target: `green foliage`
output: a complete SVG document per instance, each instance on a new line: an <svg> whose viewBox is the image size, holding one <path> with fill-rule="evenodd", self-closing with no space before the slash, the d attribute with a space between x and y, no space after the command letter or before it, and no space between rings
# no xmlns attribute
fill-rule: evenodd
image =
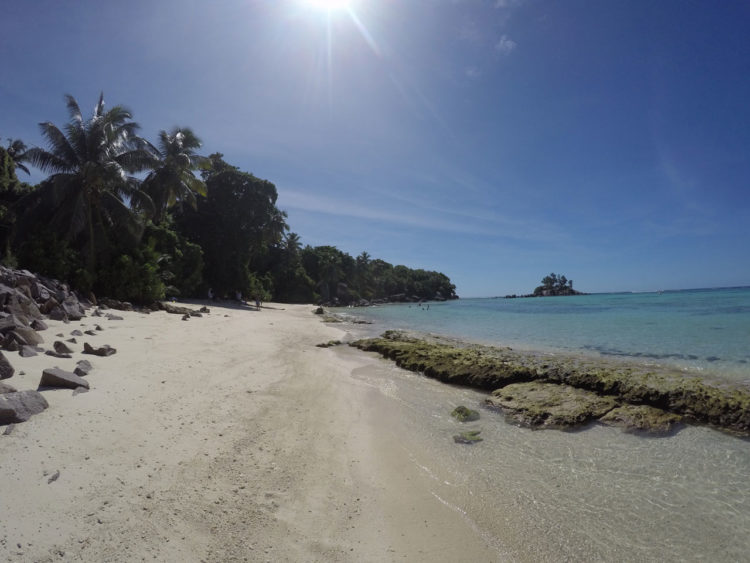
<svg viewBox="0 0 750 563"><path fill-rule="evenodd" d="M18 261L20 266L34 272L59 280L72 281L77 271L83 267L80 254L71 248L69 242L64 239L56 232L49 229L40 229L35 236L22 244L18 250ZM75 286L79 289L85 288ZM86 284L90 288L90 283Z"/></svg>
<svg viewBox="0 0 750 563"><path fill-rule="evenodd" d="M573 280L569 280L563 275L559 276L552 272L550 275L546 276L542 279L542 285L535 288L534 295L539 296L546 295L550 296L559 295L572 295L578 293L573 288Z"/></svg>
<svg viewBox="0 0 750 563"><path fill-rule="evenodd" d="M100 269L98 277L98 286L102 289L102 293L119 300L124 300L144 304L165 298L165 285L162 279L159 264L160 256L151 245L146 244L134 249L127 253L123 253L111 262Z"/></svg>
<svg viewBox="0 0 750 563"><path fill-rule="evenodd" d="M186 296L195 295L202 284L203 262L203 253L201 247L189 241L172 229L170 224L165 222L158 226L148 223L143 238L144 243L158 254L159 276L165 284L167 296Z"/></svg>

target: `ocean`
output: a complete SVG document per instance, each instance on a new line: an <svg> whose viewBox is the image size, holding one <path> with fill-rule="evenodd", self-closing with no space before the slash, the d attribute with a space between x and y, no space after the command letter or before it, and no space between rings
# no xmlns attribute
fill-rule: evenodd
<svg viewBox="0 0 750 563"><path fill-rule="evenodd" d="M694 561L731 562L750 559L750 441L706 427L691 425L672 435L654 439L595 424L581 431L533 430L508 423L500 413L482 408L486 393L448 385L399 369L391 362L380 358L374 368L355 370L351 376L379 391L374 394L384 431L392 432L394 447L405 448L424 476L437 503L456 511L476 533L466 541L481 541L497 550L497 561ZM710 377L726 377L745 382L750 378L750 287L641 294L607 294L535 299L466 299L441 303L391 305L361 309L340 309L336 312L373 322L369 325L346 325L351 337L377 334L388 328L408 329L515 348L661 364ZM459 403L481 411L481 420L462 426L449 415ZM454 443L451 435L466 429L480 430L484 441L469 446ZM336 353L348 355L362 353L343 346Z"/></svg>
<svg viewBox="0 0 750 563"><path fill-rule="evenodd" d="M651 293L621 293L539 298L479 298L418 304L392 304L370 308L348 309L343 312L373 322L373 331L397 328L433 333L496 346L508 346L519 349L592 356L620 357L628 360L668 366L750 382L750 287L686 290Z"/></svg>

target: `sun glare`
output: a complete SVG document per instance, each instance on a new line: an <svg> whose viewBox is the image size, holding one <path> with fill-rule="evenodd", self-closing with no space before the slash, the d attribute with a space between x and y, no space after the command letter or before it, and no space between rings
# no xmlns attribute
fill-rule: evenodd
<svg viewBox="0 0 750 563"><path fill-rule="evenodd" d="M349 4L349 0L306 0L306 3L316 8L330 11L335 10L348 8Z"/></svg>

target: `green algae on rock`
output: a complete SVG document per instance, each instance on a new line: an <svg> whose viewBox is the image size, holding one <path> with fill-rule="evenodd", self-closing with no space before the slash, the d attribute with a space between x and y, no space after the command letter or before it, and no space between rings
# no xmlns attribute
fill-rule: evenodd
<svg viewBox="0 0 750 563"><path fill-rule="evenodd" d="M632 363L616 362L611 360L515 351L510 349L467 344L445 338L421 335L416 337L401 331L388 331L380 337L360 340L350 344L365 351L373 351L393 360L398 366L444 382L492 391L514 384L534 381L562 385L589 391L599 396L612 398L616 403L611 408L630 405L647 406L681 417L686 422L703 423L741 435L750 435L750 388L740 384L690 376L680 371ZM656 431L661 433L662 423L642 410L625 417L625 410L606 421L613 424L614 417L621 416L620 423L638 430L647 430L650 422L656 423Z"/></svg>
<svg viewBox="0 0 750 563"><path fill-rule="evenodd" d="M456 443L469 444L473 444L484 440L479 435L482 430L476 430L474 431L465 431L453 436L453 438Z"/></svg>
<svg viewBox="0 0 750 563"><path fill-rule="evenodd" d="M460 422L469 422L478 420L481 417L478 411L470 409L462 405L461 405L452 410L451 416L455 418Z"/></svg>
<svg viewBox="0 0 750 563"><path fill-rule="evenodd" d="M529 382L508 385L493 392L486 402L489 406L501 407L506 416L524 426L562 429L583 425L601 417L616 407L618 402L612 397L599 395L587 390L574 388L569 385L539 382Z"/></svg>
<svg viewBox="0 0 750 563"><path fill-rule="evenodd" d="M613 409L598 420L602 423L613 426L622 426L626 432L646 432L652 434L669 434L678 428L683 421L683 416L645 405L636 405L626 404Z"/></svg>
<svg viewBox="0 0 750 563"><path fill-rule="evenodd" d="M316 347L325 348L337 346L342 344L341 340L330 340L330 341L323 343L316 344Z"/></svg>

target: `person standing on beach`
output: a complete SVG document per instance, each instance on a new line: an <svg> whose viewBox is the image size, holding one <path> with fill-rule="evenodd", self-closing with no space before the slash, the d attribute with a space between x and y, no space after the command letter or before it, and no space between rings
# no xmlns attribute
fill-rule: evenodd
<svg viewBox="0 0 750 563"><path fill-rule="evenodd" d="M258 296L255 297L255 302L257 310L260 311L261 305L260 300Z"/></svg>

